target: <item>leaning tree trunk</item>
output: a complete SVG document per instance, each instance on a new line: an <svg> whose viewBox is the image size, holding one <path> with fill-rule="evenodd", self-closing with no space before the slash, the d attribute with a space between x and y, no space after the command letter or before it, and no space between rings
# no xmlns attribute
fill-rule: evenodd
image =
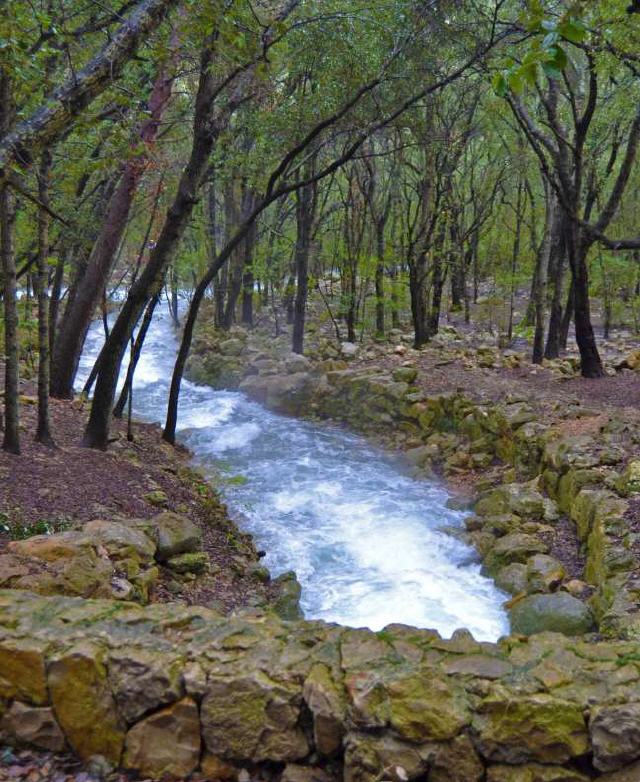
<svg viewBox="0 0 640 782"><path fill-rule="evenodd" d="M144 146L144 151L128 160L124 165L119 183L110 199L105 219L100 233L94 245L85 271L76 288L73 302L66 308L56 340L53 359L51 388L53 396L70 399L73 395L73 384L85 339L97 305L107 283L128 222L131 208L139 183L146 169L148 161L148 149L155 141L163 113L171 94L172 79L163 69L157 76L149 102L150 116L144 123L139 132L139 140Z"/></svg>
<svg viewBox="0 0 640 782"><path fill-rule="evenodd" d="M147 302L162 290L166 271L174 256L179 243L189 223L201 185L206 175L210 157L216 139L222 130L222 123L214 119L214 100L216 84L212 68L213 52L207 48L202 55L194 125L194 137L189 161L182 173L174 200L168 211L157 242L151 253L148 263L130 290L101 354L100 364L91 411L82 443L88 447L105 449L108 444L111 413L120 367L133 330ZM231 116L232 109L225 116Z"/></svg>
<svg viewBox="0 0 640 782"><path fill-rule="evenodd" d="M140 327L136 336L124 384L117 403L113 412L114 417L121 418L132 393L134 376L148 331L151 324L154 312L160 300L161 293L157 293L151 300L146 307Z"/></svg>
<svg viewBox="0 0 640 782"><path fill-rule="evenodd" d="M18 156L24 162L34 151L60 138L96 97L102 93L119 78L126 64L135 54L140 43L146 40L150 32L157 28L172 6L176 5L179 0L141 0L129 17L123 19L121 26L110 37L108 42L98 54L79 72L72 72L66 82L56 90L28 117L20 122L8 133L4 133L0 141L0 174L6 176Z"/></svg>

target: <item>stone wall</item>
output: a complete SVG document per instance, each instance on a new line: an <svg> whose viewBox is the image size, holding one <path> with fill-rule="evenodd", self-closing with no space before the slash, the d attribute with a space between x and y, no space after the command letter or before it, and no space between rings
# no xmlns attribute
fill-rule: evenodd
<svg viewBox="0 0 640 782"><path fill-rule="evenodd" d="M313 364L300 356L278 362L259 359L250 365L240 388L273 409L295 415L314 415L347 423L351 428L383 438L401 450L418 474L428 474L434 468L453 478L474 471L488 474L497 463L504 469L477 483L480 493L475 516L468 517L465 539L476 547L488 572L513 598L509 606L514 629L528 633L549 629L575 634L597 629L611 637L640 638L640 578L637 572L640 544L632 519L634 496L640 493L640 462L637 457L639 435L622 422L578 407L566 415L591 420L582 434L569 434L540 420L525 399L511 398L499 403L478 403L457 392L429 397L413 385L418 371L408 366L389 371L378 368L347 369L344 362L326 361ZM575 539L575 548L584 563L578 578L553 554L562 535Z"/></svg>
<svg viewBox="0 0 640 782"><path fill-rule="evenodd" d="M5 739L57 750L69 747L83 759L100 755L112 765L133 770L148 778L183 777L200 767L212 779L236 779L242 768L268 779L301 782L343 776L347 782L420 779L432 782L580 782L596 778L608 782L640 780L640 660L638 643L626 641L592 643L546 632L527 639L510 637L497 644L477 643L465 630L444 641L436 632L393 625L378 633L313 622L284 622L272 617L222 617L206 609L161 605L143 607L128 603L62 597L46 598L8 589L0 594L0 727Z"/></svg>

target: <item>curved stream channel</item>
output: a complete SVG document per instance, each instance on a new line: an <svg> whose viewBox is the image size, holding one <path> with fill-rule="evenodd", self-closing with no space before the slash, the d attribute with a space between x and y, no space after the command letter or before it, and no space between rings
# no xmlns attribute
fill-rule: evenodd
<svg viewBox="0 0 640 782"><path fill-rule="evenodd" d="M253 534L259 547L268 552L264 562L274 575L294 569L302 586L302 607L307 617L377 630L392 622L434 628L447 637L459 627L467 627L478 640L495 640L509 630L502 603L506 598L489 579L483 577L470 549L454 538L439 531L439 526L462 524L463 513L446 508L447 493L438 483L414 480L406 475L397 460L377 449L361 437L334 426L308 422L274 414L241 393L217 390L183 381L179 414L179 439L194 453L197 464L213 473L223 468L246 479L244 483L231 482L222 489L231 513L242 528ZM177 342L166 306L157 309L133 382L135 415L147 421L163 421ZM82 385L104 340L102 325L96 322L89 331L77 384Z"/></svg>

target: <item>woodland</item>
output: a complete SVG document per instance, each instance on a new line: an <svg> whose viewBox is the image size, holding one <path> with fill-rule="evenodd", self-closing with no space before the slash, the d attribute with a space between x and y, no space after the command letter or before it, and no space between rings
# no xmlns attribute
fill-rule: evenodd
<svg viewBox="0 0 640 782"><path fill-rule="evenodd" d="M0 731L0 780L88 782L140 779L242 782L635 782L640 774L640 0L0 0Z"/></svg>
<svg viewBox="0 0 640 782"><path fill-rule="evenodd" d="M488 303L512 302L501 339L528 338L533 363L558 357L573 330L585 379L604 375L597 334L619 325L640 329L640 238L638 234L638 10L622 2L362 2L127 2L123 6L72 2L21 3L4 3L1 38L2 305L5 352L4 450L20 451L19 366L26 355L38 371L38 441L53 443L46 400L70 397L88 326L116 289L126 295L92 378L92 405L82 442L89 447L106 448L118 374L131 338L166 289L174 304L182 290L189 298L172 385L164 437L172 441L182 372L202 302L213 301L218 328L251 323L261 308L283 307L292 325L292 351L303 353L307 302L333 274L331 310L347 340L379 337L409 318L417 349L430 341L447 311L462 310L468 322L481 293ZM527 310L514 318L513 299L524 290ZM604 312L594 329L593 297ZM26 304L17 304L17 291L26 292Z"/></svg>

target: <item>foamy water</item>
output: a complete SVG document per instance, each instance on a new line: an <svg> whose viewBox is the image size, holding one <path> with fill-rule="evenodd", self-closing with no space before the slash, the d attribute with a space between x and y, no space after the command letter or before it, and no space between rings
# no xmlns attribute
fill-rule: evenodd
<svg viewBox="0 0 640 782"><path fill-rule="evenodd" d="M466 627L480 640L495 640L509 630L502 604L506 598L489 579L482 576L471 549L438 528L462 524L463 514L446 508L447 493L439 484L415 480L405 475L395 459L373 447L362 438L337 427L318 425L274 414L240 393L219 391L184 380L180 400L178 436L193 452L198 463L213 472L221 468L246 479L245 483L231 483L223 490L231 511L242 527L253 534L259 547L268 551L265 563L274 575L294 569L302 585L302 606L306 616L376 630L395 622L436 629L446 637L459 627ZM160 307L154 319L134 379L134 407L137 417L163 422L177 342L166 307ZM80 388L104 340L101 324L94 324L89 334L78 377Z"/></svg>

